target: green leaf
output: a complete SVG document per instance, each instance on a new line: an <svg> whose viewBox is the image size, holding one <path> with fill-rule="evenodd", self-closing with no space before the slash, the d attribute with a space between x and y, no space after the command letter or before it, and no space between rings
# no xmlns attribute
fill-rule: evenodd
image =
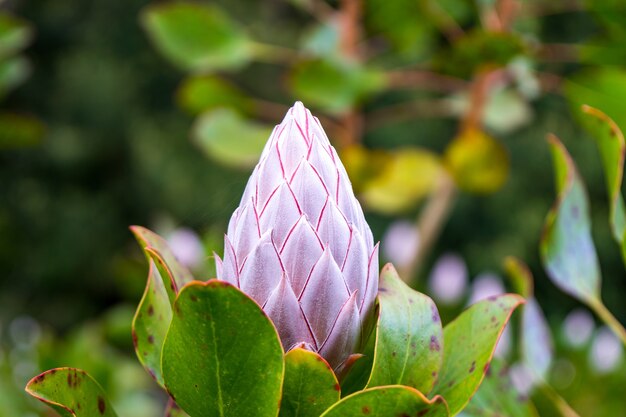
<svg viewBox="0 0 626 417"><path fill-rule="evenodd" d="M247 110L249 106L246 103L246 98L244 94L232 84L216 76L210 75L197 75L186 78L178 89L176 95L178 105L190 113L196 115L209 110L213 110L220 107L226 107L238 110Z"/></svg>
<svg viewBox="0 0 626 417"><path fill-rule="evenodd" d="M163 345L172 317L172 308L178 289L194 279L191 274L176 258L165 240L154 232L139 226L132 226L131 230L144 251L149 263L149 272L145 291L137 309L133 322L133 339L135 350L140 362L148 372L160 385L164 386L161 364L161 357Z"/></svg>
<svg viewBox="0 0 626 417"><path fill-rule="evenodd" d="M4 98L9 92L21 84L27 79L31 72L31 66L26 58L20 56L7 59L0 60L0 98Z"/></svg>
<svg viewBox="0 0 626 417"><path fill-rule="evenodd" d="M462 417L538 417L537 411L527 398L520 395L514 388L509 376L508 371L500 361L494 360L491 364L480 387L476 393L462 413Z"/></svg>
<svg viewBox="0 0 626 417"><path fill-rule="evenodd" d="M131 230L135 236L145 253L147 258L154 261L163 279L168 281L164 283L172 304L179 289L194 279L190 271L182 264L177 259L165 239L148 229L138 226L131 226Z"/></svg>
<svg viewBox="0 0 626 417"><path fill-rule="evenodd" d="M424 149L414 148L403 148L388 154L379 164L380 171L372 178L363 183L361 195L368 208L386 214L394 214L414 208L421 200L435 190L444 172L438 155Z"/></svg>
<svg viewBox="0 0 626 417"><path fill-rule="evenodd" d="M330 113L339 114L349 110L369 96L381 90L386 85L386 79L383 73L362 67L355 63L337 59L316 59L301 62L295 67L290 79L294 94L303 100L319 107Z"/></svg>
<svg viewBox="0 0 626 417"><path fill-rule="evenodd" d="M33 116L11 113L0 113L0 149L9 149L35 146L42 142L45 132L45 126L40 120Z"/></svg>
<svg viewBox="0 0 626 417"><path fill-rule="evenodd" d="M450 415L445 402L439 395L431 400L427 399L423 394L412 388L404 386L384 386L363 390L346 397L324 412L321 417L359 417L367 415L369 417L412 416L446 417Z"/></svg>
<svg viewBox="0 0 626 417"><path fill-rule="evenodd" d="M164 382L161 367L161 357L162 349L172 316L172 309L163 280L154 262L151 259L148 277L145 291L137 309L132 326L133 341L136 353L140 362L159 385L164 386Z"/></svg>
<svg viewBox="0 0 626 417"><path fill-rule="evenodd" d="M516 292L517 292L525 298L532 297L534 290L534 284L532 275L526 264L514 257L508 256L504 262L504 268L514 287Z"/></svg>
<svg viewBox="0 0 626 417"><path fill-rule="evenodd" d="M465 129L449 144L445 152L445 162L459 188L467 192L483 194L496 192L505 184L509 174L509 159L507 151L501 143L484 132L476 129Z"/></svg>
<svg viewBox="0 0 626 417"><path fill-rule="evenodd" d="M231 109L217 109L201 115L194 125L192 135L194 140L203 151L210 157L226 165L238 168L250 168L257 162L268 138L271 134L273 128L245 119Z"/></svg>
<svg viewBox="0 0 626 417"><path fill-rule="evenodd" d="M340 386L332 369L325 360L316 353L296 347L285 355L285 371L283 387L283 393L279 417L318 417L329 407L340 400Z"/></svg>
<svg viewBox="0 0 626 417"><path fill-rule="evenodd" d="M379 289L380 314L377 327L377 336L374 361L367 387L390 385L406 385L425 393L430 392L434 385L437 374L441 367L443 356L443 335L440 317L434 302L428 297L408 287L400 278L392 265L388 264L381 270Z"/></svg>
<svg viewBox="0 0 626 417"><path fill-rule="evenodd" d="M341 380L341 392L344 397L358 391L364 389L370 377L373 364L375 348L376 334L375 328L371 333L366 343L362 353L362 356L355 361ZM377 310L374 315L376 319L379 313Z"/></svg>
<svg viewBox="0 0 626 417"><path fill-rule="evenodd" d="M565 148L556 137L550 135L549 140L555 168L557 199L555 204L547 215L540 244L540 250L543 263L548 275L553 282L566 293L587 303L598 302L601 277L596 253L591 234L591 227L588 203L583 183L570 156Z"/></svg>
<svg viewBox="0 0 626 417"><path fill-rule="evenodd" d="M227 282L211 280L205 283L193 282L183 288L176 299L174 314L163 349L162 364L166 387L179 406L193 417L220 416L239 416L276 417L279 408L284 367L282 347L275 328L260 307L250 298Z"/></svg>
<svg viewBox="0 0 626 417"><path fill-rule="evenodd" d="M626 69L618 66L606 66L604 67L594 67L578 72L564 84L564 93L571 105L573 115L587 125L588 119L580 110L582 105L588 105L602 110L606 115L614 120L621 129L626 129L626 114L623 110L623 99L626 95Z"/></svg>
<svg viewBox="0 0 626 417"><path fill-rule="evenodd" d="M96 416L109 417L116 417L117 415L106 398L105 394L99 384L95 381L84 371L72 368L58 368L47 371L32 379L26 386L26 392L46 404L64 417L92 417Z"/></svg>
<svg viewBox="0 0 626 417"><path fill-rule="evenodd" d="M464 408L479 387L488 368L498 340L515 308L524 302L523 298L514 294L507 294L495 297L491 297L472 305L444 328L444 361L433 392L442 395L447 401L451 415L455 415Z"/></svg>
<svg viewBox="0 0 626 417"><path fill-rule="evenodd" d="M34 36L34 32L32 27L28 22L6 13L0 13L0 58L5 58L18 52L30 44Z"/></svg>
<svg viewBox="0 0 626 417"><path fill-rule="evenodd" d="M157 49L168 59L182 69L195 72L206 71L236 69L247 63L251 58L251 48L245 33L228 15L214 5L186 2L168 2L149 6L141 13L141 22Z"/></svg>
<svg viewBox="0 0 626 417"><path fill-rule="evenodd" d="M604 169L607 188L610 201L610 222L613 234L617 242L623 245L626 232L626 211L624 207L624 201L621 193L626 145L622 132L614 121L601 111L589 106L583 106L583 112L588 115L590 122L586 124L593 136L599 149Z"/></svg>

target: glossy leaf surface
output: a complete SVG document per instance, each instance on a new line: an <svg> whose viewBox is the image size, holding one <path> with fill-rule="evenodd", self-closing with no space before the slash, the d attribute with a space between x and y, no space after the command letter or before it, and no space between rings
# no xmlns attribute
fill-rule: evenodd
<svg viewBox="0 0 626 417"><path fill-rule="evenodd" d="M472 305L444 328L444 362L433 392L442 395L448 403L451 415L454 415L463 409L480 385L488 368L498 340L504 329L512 313L524 301L520 296L512 294L505 294L497 297L491 297Z"/></svg>
<svg viewBox="0 0 626 417"><path fill-rule="evenodd" d="M274 326L256 303L238 289L223 281L211 280L205 283L193 282L184 287L178 295L170 328L163 348L162 365L166 387L179 406L192 417L219 416L243 416L276 417L279 408L284 366L282 347Z"/></svg>
<svg viewBox="0 0 626 417"><path fill-rule="evenodd" d="M329 407L339 400L341 390L336 377L328 363L320 356L314 352L299 348L295 348L288 352L285 356L285 374L283 386L283 394L279 417L318 417Z"/></svg>
<svg viewBox="0 0 626 417"><path fill-rule="evenodd" d="M601 279L598 261L591 233L591 226L588 202L584 186L571 157L560 141L555 136L550 136L549 140L554 162L556 181L557 201L546 217L540 248L543 264L550 279L565 292L585 302L595 302L599 300L600 283Z"/></svg>
<svg viewBox="0 0 626 417"><path fill-rule="evenodd" d="M432 389L443 358L443 333L438 311L433 301L425 295L413 290L402 281L391 264L387 264L381 272L379 292L380 313L377 329L377 336L374 361L368 387L388 385L407 385L427 394Z"/></svg>
<svg viewBox="0 0 626 417"><path fill-rule="evenodd" d="M396 385L372 388L360 391L345 398L323 413L321 417L359 417L363 416L374 417L408 416L448 417L449 415L445 401L438 396L430 400L418 391L409 387Z"/></svg>

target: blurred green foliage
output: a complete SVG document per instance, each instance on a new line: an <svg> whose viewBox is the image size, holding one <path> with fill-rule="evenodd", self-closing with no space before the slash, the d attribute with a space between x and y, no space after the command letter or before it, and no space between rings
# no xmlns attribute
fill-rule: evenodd
<svg viewBox="0 0 626 417"><path fill-rule="evenodd" d="M602 109L626 131L622 102L626 92L626 4L620 0L573 1L364 0L353 21L344 9L350 1L301 0L261 2L247 0L175 2L138 0L91 2L59 0L52 2L0 1L0 263L4 272L0 282L0 322L28 312L76 341L99 338L69 330L121 302L138 303L145 281L144 263L127 228L132 223L152 226L165 235L183 224L199 231L209 251L221 252L219 241L267 135L293 101L299 98L313 109L343 157L378 240L394 219L417 217L440 188L441 176L449 171L459 189L437 239L416 276L423 279L438 254L452 249L463 255L471 276L495 268L508 254L524 259L535 273L535 295L554 329L577 303L557 291L541 271L537 247L543 219L553 200L552 170L545 134L552 131L564 139L585 180L589 191L594 238L602 267L604 301L622 322L626 322L624 270L607 221L609 209L598 152L579 125L580 103ZM617 416L620 397L612 391L623 384L624 368L610 376L595 376L585 367L585 354L558 347L556 352L577 365L574 381L559 388L582 414ZM72 365L83 366L102 382L107 376L70 357ZM489 88L481 92L479 78L492 72ZM496 7L517 4L507 22L508 11ZM605 387L596 395L585 387ZM47 361L40 369L57 365Z"/></svg>

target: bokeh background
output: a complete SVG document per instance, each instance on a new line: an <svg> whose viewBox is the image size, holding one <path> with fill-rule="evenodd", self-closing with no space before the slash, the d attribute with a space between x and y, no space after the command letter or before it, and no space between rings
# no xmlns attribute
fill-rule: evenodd
<svg viewBox="0 0 626 417"><path fill-rule="evenodd" d="M211 252L222 253L222 236L266 137L295 100L301 100L318 116L343 159L386 260L392 260L411 284L435 298L448 321L469 303L488 295L513 289L502 268L504 257L512 255L526 262L535 276L535 295L544 312L554 340L554 358L549 375L550 391L530 387L523 369L514 366L521 355L514 329L500 354L512 367L512 377L521 393L533 396L542 416L565 415L550 403L557 394L582 416L626 416L623 394L626 372L620 343L579 303L558 291L545 275L537 249L544 219L554 200L553 171L545 135L550 132L560 137L572 154L587 185L592 213L594 238L602 266L604 302L622 323L626 322L626 279L618 248L611 237L603 173L598 151L580 122L580 105L584 103L600 108L626 130L626 3L619 0L518 1L514 0L299 0L147 1L143 0L57 1L0 0L0 380L0 416L24 417L48 415L22 392L24 384L38 372L56 366L82 366L104 385L122 416L161 416L162 399L134 357L129 326L145 284L147 265L127 226L145 225L166 237L182 259L203 279L211 278Z"/></svg>

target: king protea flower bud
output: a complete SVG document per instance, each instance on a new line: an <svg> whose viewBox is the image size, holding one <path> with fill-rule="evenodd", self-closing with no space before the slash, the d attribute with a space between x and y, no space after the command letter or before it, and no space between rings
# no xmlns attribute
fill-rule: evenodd
<svg viewBox="0 0 626 417"><path fill-rule="evenodd" d="M359 347L363 325L372 312L378 288L378 245L374 246L372 234L354 194L345 169L317 119L298 101L288 112L282 123L275 128L246 187L240 205L232 215L226 236L223 261L216 257L218 278L232 283L254 299L270 317L278 331L286 351L300 345L317 352L336 369Z"/></svg>

